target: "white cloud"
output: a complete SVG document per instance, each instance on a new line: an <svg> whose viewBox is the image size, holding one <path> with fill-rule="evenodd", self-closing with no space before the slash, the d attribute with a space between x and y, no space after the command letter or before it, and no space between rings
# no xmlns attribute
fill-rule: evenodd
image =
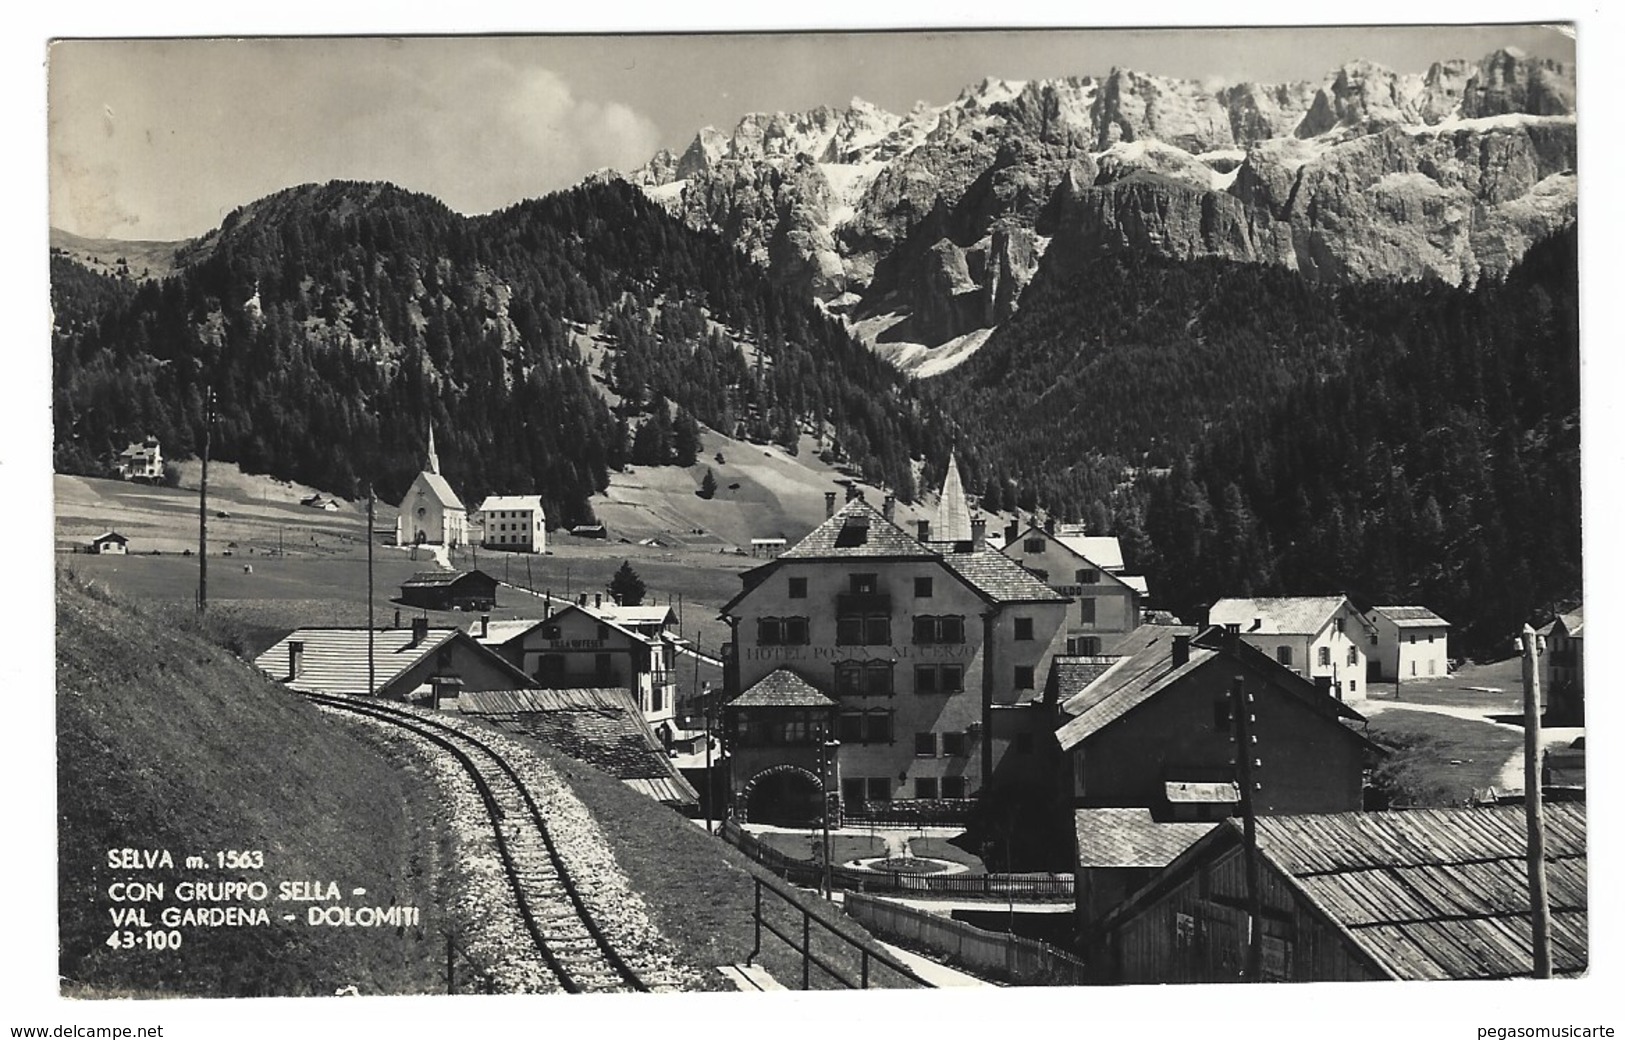
<svg viewBox="0 0 1625 1040"><path fill-rule="evenodd" d="M290 185L335 179L384 180L433 195L465 214L484 212L568 186L596 168L638 166L656 150L659 135L652 120L617 99L580 97L569 82L522 51L472 47L447 40L178 41L101 46L52 61L52 222L85 235L172 238L202 234L231 209Z"/></svg>

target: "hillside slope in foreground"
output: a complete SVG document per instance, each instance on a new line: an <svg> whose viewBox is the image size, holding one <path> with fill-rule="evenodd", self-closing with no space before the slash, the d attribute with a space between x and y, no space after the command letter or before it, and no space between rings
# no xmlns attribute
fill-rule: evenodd
<svg viewBox="0 0 1625 1040"><path fill-rule="evenodd" d="M362 993L444 992L445 934L467 923L449 919L439 908L457 883L437 792L420 759L388 759L378 743L261 677L252 667L212 644L209 629L175 606L129 602L66 575L57 587L58 865L61 976L71 995L320 995L353 985ZM524 740L560 771L597 821L634 890L644 897L656 925L715 988L727 987L715 968L744 962L752 953L755 880L768 872L696 825L596 769L530 739ZM176 882L253 880L257 876L269 884L271 924L265 927L187 927L181 950L114 950L105 943L115 931L143 931L114 924L110 911L136 906L109 898L109 885L132 880L166 884L164 903L173 905ZM279 882L339 881L348 904L351 888L366 888L365 905L416 905L420 921L402 929L312 928L303 924L309 903L277 903ZM813 896L799 893L767 899L766 915L789 935L804 907L850 941L816 928L815 953L855 980L861 968L855 942L875 950L872 936ZM792 985L801 972L800 957L769 941L759 959L772 974ZM169 851L174 868L110 866L109 850ZM263 870L214 870L217 852L261 851ZM887 987L910 984L886 971L871 981ZM186 869L186 855L204 855L210 870ZM161 931L156 902L144 906L153 931ZM834 980L814 971L814 988L840 988Z"/></svg>
<svg viewBox="0 0 1625 1040"><path fill-rule="evenodd" d="M303 700L280 692L253 669L192 631L186 614L114 601L103 591L64 578L57 588L57 650L59 973L72 991L166 993L214 996L328 994L353 984L361 993L442 991L444 942L436 889L444 855L430 785ZM181 898L178 883L257 881L267 884L269 925L180 927L181 949L148 950L141 926L113 920L112 911L142 910L153 932L167 932L159 919L164 907L195 908L243 900ZM352 888L366 888L365 906L414 905L420 910L416 926L396 929L309 926L306 902L277 900L281 882L339 882L349 903ZM128 881L164 884L163 899L112 899L109 886ZM263 867L220 867L219 853L259 853ZM106 943L115 932L136 934L137 948L115 950ZM126 866L121 852L136 849L139 865ZM167 851L172 868L146 862ZM186 867L187 856L203 856L205 868Z"/></svg>

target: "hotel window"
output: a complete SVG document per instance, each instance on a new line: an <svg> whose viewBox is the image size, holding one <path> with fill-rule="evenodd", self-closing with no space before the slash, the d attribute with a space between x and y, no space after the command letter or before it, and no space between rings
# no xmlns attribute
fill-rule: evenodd
<svg viewBox="0 0 1625 1040"><path fill-rule="evenodd" d="M1089 585L1098 583L1099 579L1099 573L1097 569L1089 568L1077 570L1075 574L1075 583L1082 585Z"/></svg>
<svg viewBox="0 0 1625 1040"><path fill-rule="evenodd" d="M941 782L941 797L945 799L963 799L967 797L967 785L964 777L942 777Z"/></svg>
<svg viewBox="0 0 1625 1040"><path fill-rule="evenodd" d="M1030 690L1034 688L1034 666L1017 666L1014 670L1014 685L1017 690Z"/></svg>
<svg viewBox="0 0 1625 1040"><path fill-rule="evenodd" d="M1356 666L1358 663L1358 652L1357 648L1351 645L1348 650L1347 657L1347 664L1350 666Z"/></svg>
<svg viewBox="0 0 1625 1040"><path fill-rule="evenodd" d="M1329 667L1331 664L1331 652L1330 647L1323 646L1318 648L1318 665L1322 667Z"/></svg>
<svg viewBox="0 0 1625 1040"><path fill-rule="evenodd" d="M1096 599L1092 598L1081 598L1078 602L1079 607L1080 621L1087 624L1094 624L1096 621Z"/></svg>
<svg viewBox="0 0 1625 1040"><path fill-rule="evenodd" d="M937 757L937 738L934 732L919 732L915 734L914 753L916 757Z"/></svg>
<svg viewBox="0 0 1625 1040"><path fill-rule="evenodd" d="M809 623L807 618L801 617L773 618L767 617L758 620L758 644L764 646L787 645L806 645L809 641Z"/></svg>
<svg viewBox="0 0 1625 1040"><path fill-rule="evenodd" d="M890 801L892 797L892 780L888 777L867 778L867 801Z"/></svg>
<svg viewBox="0 0 1625 1040"><path fill-rule="evenodd" d="M915 693L920 694L950 694L963 692L963 666L958 664L943 664L939 665L915 665Z"/></svg>
<svg viewBox="0 0 1625 1040"><path fill-rule="evenodd" d="M891 618L887 615L852 615L837 616L837 645L891 645Z"/></svg>
<svg viewBox="0 0 1625 1040"><path fill-rule="evenodd" d="M839 716L837 732L842 743L853 744L888 743L893 742L892 717L890 712L880 711L870 712L847 712Z"/></svg>
<svg viewBox="0 0 1625 1040"><path fill-rule="evenodd" d="M1033 631L1033 619L1029 617L1015 617L1014 622L1014 639L1018 641L1030 641L1034 638Z"/></svg>
<svg viewBox="0 0 1625 1040"><path fill-rule="evenodd" d="M1293 660L1292 648L1287 645L1279 645L1276 649L1276 658L1279 663L1284 666L1291 667Z"/></svg>
<svg viewBox="0 0 1625 1040"><path fill-rule="evenodd" d="M964 644L964 618L960 616L940 616L918 615L913 619L913 640L916 645L951 644Z"/></svg>
<svg viewBox="0 0 1625 1040"><path fill-rule="evenodd" d="M1028 553L1044 553L1046 542L1044 538L1040 537L1030 537L1024 540L1023 547L1024 551Z"/></svg>
<svg viewBox="0 0 1625 1040"><path fill-rule="evenodd" d="M873 573L858 573L849 575L849 585L851 593L861 595L874 595L878 590L878 576Z"/></svg>
<svg viewBox="0 0 1625 1040"><path fill-rule="evenodd" d="M916 665L915 670L915 681L914 686L916 694L932 694L938 692L938 675L935 667L927 665Z"/></svg>
<svg viewBox="0 0 1625 1040"><path fill-rule="evenodd" d="M968 753L968 742L967 735L963 732L947 732L942 735L942 753L944 757L966 757Z"/></svg>
<svg viewBox="0 0 1625 1040"><path fill-rule="evenodd" d="M841 796L843 801L849 805L864 802L866 798L866 779L859 777L850 777L842 779L841 786Z"/></svg>
<svg viewBox="0 0 1625 1040"><path fill-rule="evenodd" d="M938 782L936 778L923 777L915 779L915 797L924 800L934 800L938 798Z"/></svg>
<svg viewBox="0 0 1625 1040"><path fill-rule="evenodd" d="M893 664L889 661L844 661L835 665L836 690L839 695L852 696L890 696L893 692Z"/></svg>
<svg viewBox="0 0 1625 1040"><path fill-rule="evenodd" d="M916 577L914 580L914 598L931 598L933 595L933 579L930 577Z"/></svg>
<svg viewBox="0 0 1625 1040"><path fill-rule="evenodd" d="M788 579L788 594L789 598L798 599L804 599L807 595L807 577L792 577Z"/></svg>

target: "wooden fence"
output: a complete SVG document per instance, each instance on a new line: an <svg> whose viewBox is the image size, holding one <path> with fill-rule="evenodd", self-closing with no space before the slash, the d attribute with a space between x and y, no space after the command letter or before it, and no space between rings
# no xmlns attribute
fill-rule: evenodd
<svg viewBox="0 0 1625 1040"><path fill-rule="evenodd" d="M1071 901L1075 898L1074 875L1043 873L925 875L901 872L860 869L837 865L831 869L831 881L835 888L859 892L907 894L930 897L943 897ZM794 884L816 888L822 882L822 868L818 863L796 859L762 843L733 820L724 821L721 832L723 838L749 857Z"/></svg>
<svg viewBox="0 0 1625 1040"><path fill-rule="evenodd" d="M874 934L886 940L931 953L976 974L1018 985L1085 985L1087 968L1082 960L1045 943L1015 935L984 930L956 920L859 893L847 893L843 899L847 913Z"/></svg>

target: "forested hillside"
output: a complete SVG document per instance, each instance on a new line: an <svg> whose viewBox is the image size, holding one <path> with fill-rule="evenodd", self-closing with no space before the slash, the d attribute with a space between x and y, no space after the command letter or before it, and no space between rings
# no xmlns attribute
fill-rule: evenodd
<svg viewBox="0 0 1625 1040"><path fill-rule="evenodd" d="M126 441L151 431L172 457L193 454L202 442L206 387L215 391L214 453L248 468L353 496L371 480L387 500L399 495L422 461L424 430L432 419L443 466L472 505L488 492L541 493L555 524L585 520L611 469L627 463L693 465L700 423L738 437L795 447L809 433L820 453L913 500L916 466L926 487L937 485L951 445L985 511L1036 510L1122 535L1131 568L1150 575L1157 605L1193 619L1220 596L1345 591L1364 601L1423 602L1458 622L1457 648L1488 653L1522 622L1580 597L1578 282L1573 228L1534 248L1506 278L1465 289L1429 282L1337 284L1263 264L1092 253L1060 228L1018 310L964 366L925 384L911 383L713 234L685 228L635 189L602 181L472 220L392 185L339 183L290 189L233 212L219 230L188 247L175 277L136 284L104 277L53 254L56 463L59 472L96 473Z"/></svg>
<svg viewBox="0 0 1625 1040"><path fill-rule="evenodd" d="M1148 573L1158 605L1192 618L1220 596L1344 591L1367 602L1421 602L1458 621L1458 649L1493 654L1521 623L1579 598L1581 588L1577 236L1571 228L1533 249L1505 281L1467 290L1435 284L1314 285L1285 272L1256 265L1117 258L1070 264L1035 281L1018 314L967 366L932 389L938 403L958 419L969 486L996 504L1040 505L1122 535L1131 568Z"/></svg>
<svg viewBox="0 0 1625 1040"><path fill-rule="evenodd" d="M216 396L213 452L248 468L354 496L370 480L384 497L399 495L421 464L425 426L433 420L442 464L473 503L490 491L542 494L554 521L569 522L590 516L588 497L630 458L641 426L658 427L643 438L653 462L686 462L676 433L698 421L755 438L793 443L803 429L867 476L912 494L908 458L927 437L905 382L808 303L779 288L715 235L688 230L622 182L597 182L480 218L462 218L434 199L385 185L337 182L291 189L239 209L187 253L187 265L173 278L131 287L53 255L55 460L59 472L96 473L126 441L153 432L173 457L201 450L207 388ZM590 369L578 345L592 327L614 352L606 373Z"/></svg>

